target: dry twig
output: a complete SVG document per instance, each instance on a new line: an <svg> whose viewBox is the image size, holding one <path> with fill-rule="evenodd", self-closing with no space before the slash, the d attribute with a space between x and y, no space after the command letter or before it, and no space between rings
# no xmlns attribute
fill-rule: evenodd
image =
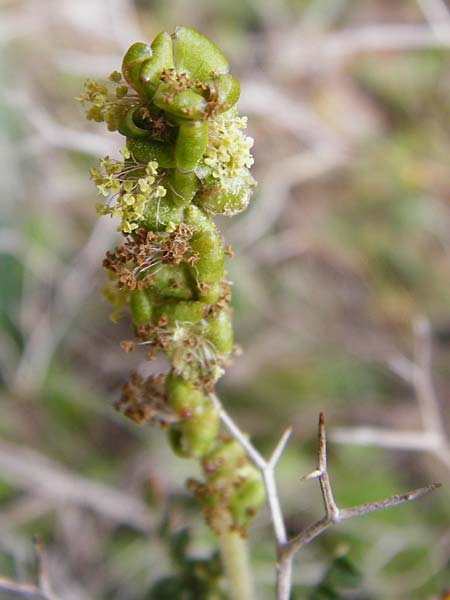
<svg viewBox="0 0 450 600"><path fill-rule="evenodd" d="M85 244L72 262L55 275L55 291L53 300L48 306L47 310L40 315L33 327L32 331L28 332L27 341L14 376L13 387L20 393L27 394L39 387L44 379L55 351L64 336L69 329L83 304L95 288L96 283L95 278L99 258L103 253L103 249L110 241L115 234L109 223L98 220L94 226Z"/></svg>
<svg viewBox="0 0 450 600"><path fill-rule="evenodd" d="M2 479L29 491L35 497L45 499L50 506L54 507L66 504L75 504L82 506L116 522L121 522L142 531L148 531L152 524L152 516L143 502L129 494L117 491L107 485L91 481L71 472L52 460L33 450L2 442L0 442L0 470L2 474Z"/></svg>
<svg viewBox="0 0 450 600"><path fill-rule="evenodd" d="M19 583L5 577L0 577L0 591L5 591L23 598L29 598L35 600L59 600L59 598L54 592L51 585L46 564L46 560L44 552L40 542L36 540L34 545L37 567L37 581L36 585L31 584Z"/></svg>
<svg viewBox="0 0 450 600"><path fill-rule="evenodd" d="M450 441L444 427L440 412L439 402L432 382L431 365L431 330L429 321L424 317L418 317L413 324L414 338L414 359L410 360L402 356L388 359L388 367L398 376L413 387L422 423L422 430L410 431L382 428L362 427L342 428L336 429L333 433L333 441L343 444L353 444L414 451L425 451L430 453L450 470Z"/></svg>
<svg viewBox="0 0 450 600"><path fill-rule="evenodd" d="M219 408L222 422L234 438L241 443L249 458L261 472L266 489L267 499L277 546L277 600L288 600L290 596L291 584L292 563L295 555L299 550L331 527L339 522L402 504L419 498L440 487L439 482L399 495L395 495L383 500L342 509L338 508L335 502L328 473L325 425L323 412L320 415L318 437L318 465L312 472L305 476L302 480L319 479L326 515L290 539L288 539L275 479L275 468L289 439L291 428L285 431L271 456L269 460L265 460L222 407L218 399L214 397L215 402Z"/></svg>

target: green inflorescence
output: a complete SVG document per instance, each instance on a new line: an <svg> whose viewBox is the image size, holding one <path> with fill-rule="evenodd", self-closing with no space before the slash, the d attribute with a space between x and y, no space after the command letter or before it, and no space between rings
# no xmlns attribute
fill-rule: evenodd
<svg viewBox="0 0 450 600"><path fill-rule="evenodd" d="M233 354L233 334L230 303L230 286L225 277L224 259L227 252L212 215L236 215L247 207L255 182L249 171L253 161L250 151L254 140L243 134L247 119L238 115L235 105L239 96L239 83L229 72L228 63L217 47L203 35L187 27L178 27L174 34L159 33L150 45L137 41L124 55L121 72L114 71L106 84L88 80L79 99L85 106L87 119L106 123L109 130L120 132L126 139L121 161L106 157L90 173L104 202L97 204L98 212L118 219L124 241L107 254L103 264L109 273L110 283L105 289L105 296L115 306L114 319L123 308L129 307L136 337L121 344L127 352L138 346L146 347L149 361L160 351L170 364L168 373L144 378L133 372L116 407L137 423L155 421L167 429L169 440L177 455L200 459L205 481L190 481L189 486L202 503L207 521L218 534L230 529L245 534L250 521L264 499L261 477L238 444L219 433L219 411L213 400L214 387Z"/></svg>

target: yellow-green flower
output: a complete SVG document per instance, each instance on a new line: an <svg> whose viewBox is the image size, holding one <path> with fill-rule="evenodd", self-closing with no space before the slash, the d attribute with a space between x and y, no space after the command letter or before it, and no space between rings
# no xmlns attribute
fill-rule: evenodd
<svg viewBox="0 0 450 600"><path fill-rule="evenodd" d="M143 218L146 207L152 201L156 201L166 194L166 189L160 182L161 176L158 170L158 164L153 161L149 163L138 163L125 146L120 152L124 157L124 162L115 161L106 156L100 162L100 169L96 168L91 169L90 174L97 188L99 194L108 199L105 204L97 205L97 213L104 215L110 215L122 219L117 230L130 233L139 227L140 222Z"/></svg>

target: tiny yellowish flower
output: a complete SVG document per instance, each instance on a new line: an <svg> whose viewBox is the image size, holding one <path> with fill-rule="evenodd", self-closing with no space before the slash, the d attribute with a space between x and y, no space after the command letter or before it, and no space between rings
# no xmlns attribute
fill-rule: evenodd
<svg viewBox="0 0 450 600"><path fill-rule="evenodd" d="M123 201L129 206L131 206L135 203L136 199L132 194L128 193L127 193L122 196Z"/></svg>
<svg viewBox="0 0 450 600"><path fill-rule="evenodd" d="M123 185L123 190L124 188L125 192L132 192L136 186L136 183L133 181L126 181Z"/></svg>
<svg viewBox="0 0 450 600"><path fill-rule="evenodd" d="M119 98L120 99L125 97L128 93L129 88L125 85L121 85L123 86L118 86L115 91L117 98Z"/></svg>
<svg viewBox="0 0 450 600"><path fill-rule="evenodd" d="M119 71L115 70L116 71L111 72L108 78L111 81L116 82L116 83L121 81L122 77L121 73Z"/></svg>
<svg viewBox="0 0 450 600"><path fill-rule="evenodd" d="M147 174L150 175L155 175L157 174L158 164L156 161L150 161L147 165L146 169L145 169Z"/></svg>
<svg viewBox="0 0 450 600"><path fill-rule="evenodd" d="M131 154L129 150L126 146L122 146L120 149L120 152L124 158L125 159L130 159L131 155Z"/></svg>
<svg viewBox="0 0 450 600"><path fill-rule="evenodd" d="M147 179L148 178L141 178L138 180L138 184L142 192L146 192L150 189L150 185Z"/></svg>

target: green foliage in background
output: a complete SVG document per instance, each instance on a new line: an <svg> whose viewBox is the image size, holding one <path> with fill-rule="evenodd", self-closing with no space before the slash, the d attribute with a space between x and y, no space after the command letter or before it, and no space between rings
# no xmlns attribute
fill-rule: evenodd
<svg viewBox="0 0 450 600"><path fill-rule="evenodd" d="M449 320L448 118L449 76L448 51L363 52L331 67L315 64L304 74L302 43L345 29L385 23L423 23L423 17L414 3L291 0L275 3L234 0L192 3L136 1L138 23L147 38L182 21L208 34L223 49L245 89L250 133L256 140L254 174L260 183L250 209L267 215L283 201L283 212L270 224L264 238L247 245L253 222L247 216L218 220L225 239L232 242L237 259L227 262L228 278L233 280L233 320L237 341L245 351L219 383L220 396L263 452L270 453L277 435L292 421L294 437L279 466L278 481L288 522L295 531L319 512L319 495L297 479L315 463L314 425L318 410L326 411L331 432L335 426L362 425L415 429L419 423L412 390L389 372L384 361L393 350L412 356L411 317L427 313L433 325L435 383L442 402L448 396ZM101 77L107 57L116 58L132 39L112 39L117 27L102 12L99 24L97 5L68 25L69 8L47 15L44 1L30 34L18 3L6 3L24 27L2 47L2 98L0 102L2 193L0 264L0 371L2 411L1 441L35 449L75 474L137 496L156 517L157 524L144 532L75 505L64 522L56 509L14 522L2 538L1 574L17 576L17 565L32 565L27 549L32 533L40 532L51 559L65 561L61 576L80 584L92 599L141 600L143 588L154 595L164 586L184 586L219 593L211 533L203 526L184 483L195 462L178 461L168 452L164 431L136 427L111 409L111 401L141 354L123 354L118 343L130 337L131 318L124 316L114 329L108 321L109 307L99 299L104 282L98 263L106 247L116 243L113 223L95 252L88 236L94 224L94 198L85 173L94 156L114 152L119 134L104 136L101 127L91 122L82 131L81 112L73 101L88 70L94 79ZM343 542L350 548L345 558L361 577L348 597L382 600L428 600L440 597L450 585L443 526L450 519L447 484L440 494L420 507L413 505L367 517L365 521L332 532L305 550L295 574L297 595L316 597L333 573L336 550ZM425 454L338 446L330 440L330 476L343 506L380 497L433 480L448 480L443 468ZM296 115L288 115L293 128L287 130L276 105L260 114L253 104L252 85L260 83L318 114L349 150L343 165L285 189L276 179L291 156L309 149L309 139L296 137ZM261 600L272 597L273 541L264 514L251 525L252 552ZM24 361L18 382L13 379L41 316L48 314L55 345L44 365L48 340L43 333L31 359L32 379ZM4 475L0 477L0 511L13 511L31 492ZM172 556L170 536L179 530L180 523L188 523L192 543L179 559ZM171 153L142 154L144 160L174 165L177 125L171 135ZM190 275L179 277L179 293L197 295L198 287ZM80 274L62 296L58 290L74 267ZM169 503L171 522L166 536L157 528ZM268 210L264 200L266 182L276 190ZM333 582L334 592L345 598L347 582ZM398 542L398 552L381 559L392 540ZM87 291L79 306L70 304L80 288ZM192 193L192 177L185 177L182 195ZM168 291L164 268L156 285ZM87 246L91 254L79 263L78 252ZM124 86L124 80L107 83L109 91ZM13 245L3 236L5 228L14 233ZM144 146L138 137L131 144L138 153ZM183 134L197 136L197 127L186 127ZM180 183L174 173L169 180L175 190ZM285 244L285 231L299 244ZM46 118L63 128L45 128ZM89 136L81 147L75 134ZM210 146L211 160L218 149Z"/></svg>

